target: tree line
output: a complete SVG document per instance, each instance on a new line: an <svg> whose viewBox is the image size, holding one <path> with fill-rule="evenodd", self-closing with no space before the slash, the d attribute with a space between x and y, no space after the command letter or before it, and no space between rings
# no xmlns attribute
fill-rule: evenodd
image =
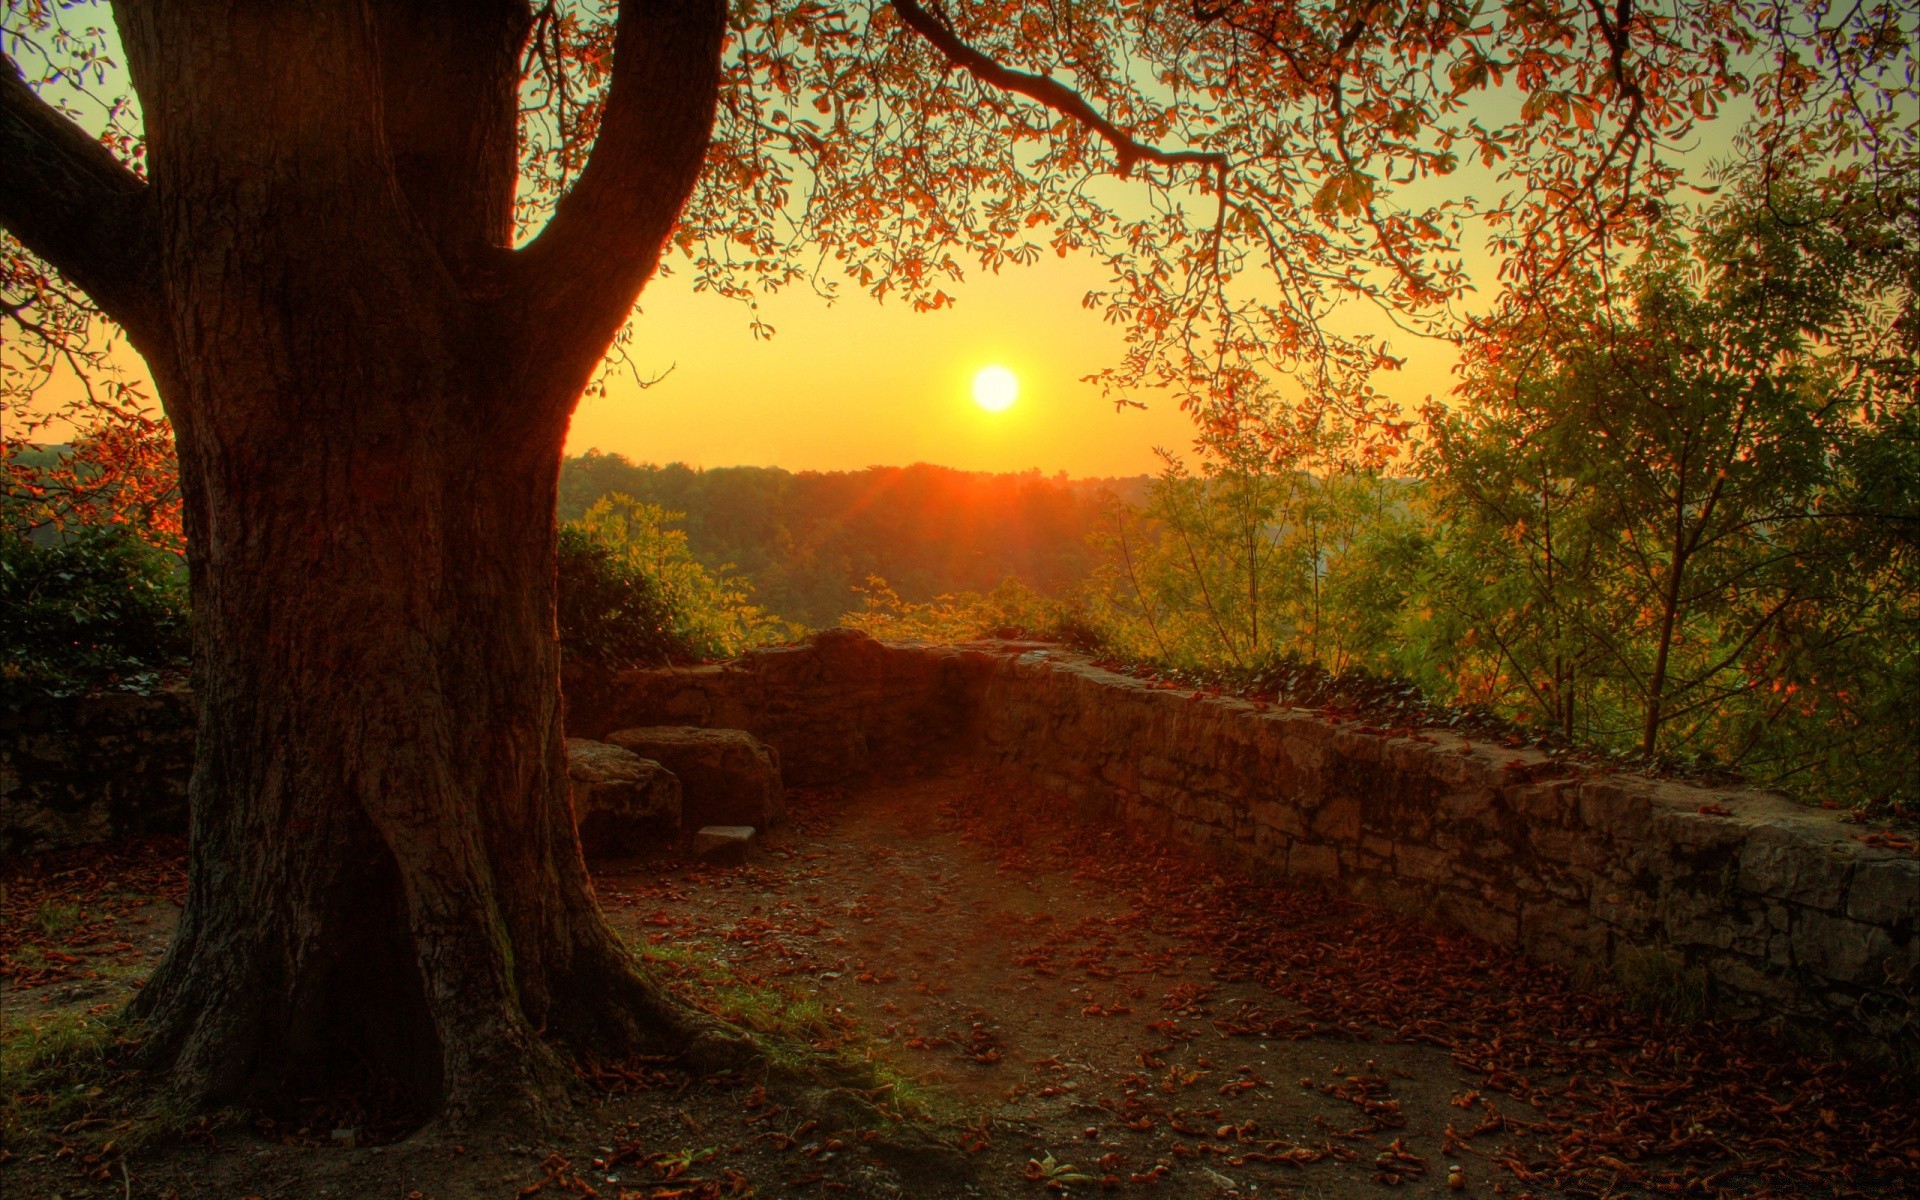
<svg viewBox="0 0 1920 1200"><path fill-rule="evenodd" d="M910 600L927 601L944 594L989 590L1012 576L1051 596L1084 582L1095 564L1089 537L1099 527L1107 496L1143 497L1150 479L1073 480L1037 473L993 474L922 464L844 472L794 472L774 467L691 468L683 464L639 465L620 455L591 450L563 461L559 511L563 520L582 519L593 504L614 494L657 507L684 536L687 548L707 570L751 579L754 603L784 620L815 628L831 626L853 607L870 577L881 577Z"/></svg>

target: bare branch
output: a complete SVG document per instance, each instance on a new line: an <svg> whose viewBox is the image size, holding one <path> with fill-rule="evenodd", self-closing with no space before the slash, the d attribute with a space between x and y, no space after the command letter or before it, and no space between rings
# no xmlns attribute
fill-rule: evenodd
<svg viewBox="0 0 1920 1200"><path fill-rule="evenodd" d="M914 0L890 0L893 9L909 27L926 39L951 62L983 82L1029 98L1091 129L1109 143L1118 157L1120 175L1129 175L1135 162L1146 161L1169 166L1190 165L1210 167L1224 176L1229 164L1225 154L1203 151L1169 151L1138 141L1110 121L1077 92L1047 76L1031 74L1006 67L962 40L949 26Z"/></svg>

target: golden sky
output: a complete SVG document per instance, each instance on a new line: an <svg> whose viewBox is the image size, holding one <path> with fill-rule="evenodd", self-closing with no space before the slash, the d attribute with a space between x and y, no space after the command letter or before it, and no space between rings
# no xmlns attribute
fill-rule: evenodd
<svg viewBox="0 0 1920 1200"><path fill-rule="evenodd" d="M775 337L755 341L744 305L693 291L687 274L654 280L642 296L630 354L642 377L671 372L643 391L630 374L613 376L607 396L584 399L574 418L567 449L575 453L594 447L645 462L684 461L695 466L772 465L796 469L848 469L923 461L972 470L1065 472L1078 478L1157 472L1156 445L1184 454L1190 447L1193 427L1172 402L1141 392L1147 410L1116 408L1082 377L1119 361L1122 332L1080 304L1085 292L1103 282L1102 269L1088 259L1047 257L1034 266L968 276L955 307L921 314L899 303L879 304L856 289L831 305L804 290L762 301L760 316L776 328ZM1450 386L1451 350L1395 332L1394 353L1411 356L1407 370L1382 381L1391 396L1411 405ZM1009 368L1020 378L1021 396L1005 413L987 413L972 401L970 387L974 372L993 363Z"/></svg>

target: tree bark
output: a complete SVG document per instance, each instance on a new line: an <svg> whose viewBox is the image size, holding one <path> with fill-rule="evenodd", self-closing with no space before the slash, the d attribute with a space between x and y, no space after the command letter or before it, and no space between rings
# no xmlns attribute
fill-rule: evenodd
<svg viewBox="0 0 1920 1200"><path fill-rule="evenodd" d="M511 249L520 55L532 16L523 2L311 3L260 9L160 0L115 10L146 122L150 183L89 151L15 78L0 93L0 146L11 174L0 216L29 246L84 282L111 314L135 326L176 434L192 575L200 736L193 779L188 900L175 945L135 1005L148 1030L146 1053L190 1103L248 1103L304 1094L350 1071L393 1079L455 1125L539 1116L561 1095L568 1072L560 1048L729 1052L727 1043L644 981L598 909L579 849L566 782L555 617L555 493L566 424L583 386L648 276L705 155L717 88L722 6L640 0L622 6L607 117L581 185L535 248Z"/></svg>

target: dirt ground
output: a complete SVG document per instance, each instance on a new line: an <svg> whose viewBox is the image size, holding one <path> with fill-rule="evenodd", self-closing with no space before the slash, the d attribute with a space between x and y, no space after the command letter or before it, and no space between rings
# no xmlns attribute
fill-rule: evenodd
<svg viewBox="0 0 1920 1200"><path fill-rule="evenodd" d="M827 1056L862 1065L873 1101L911 1117L904 1135L851 1125L846 1106L744 1077L693 1081L667 1063L586 1064L581 1098L563 1128L512 1144L467 1145L425 1135L386 1144L375 1108L326 1101L300 1113L191 1122L130 1152L112 1145L113 1111L27 1134L40 1084L16 1075L1 1185L8 1196L516 1198L546 1194L684 1200L731 1196L1048 1196L1280 1197L1718 1195L1920 1195L1920 1111L1897 1079L1806 1058L1749 1031L1670 1023L1486 946L1314 893L1254 881L1064 813L1043 799L983 776L945 775L794 795L794 818L736 868L657 860L603 864L595 875L603 905L637 950L690 999L758 1033L777 1060ZM178 844L160 841L10 868L5 940L7 1037L18 1045L47 1023L106 1018L157 960L178 909Z"/></svg>

